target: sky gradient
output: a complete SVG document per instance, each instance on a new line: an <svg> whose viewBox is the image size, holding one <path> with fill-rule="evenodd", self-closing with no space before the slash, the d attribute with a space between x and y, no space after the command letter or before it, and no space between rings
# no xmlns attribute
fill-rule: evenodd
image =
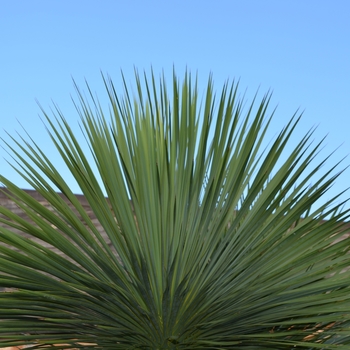
<svg viewBox="0 0 350 350"><path fill-rule="evenodd" d="M109 74L118 86L122 69L127 80L132 84L134 67L149 72L151 65L156 75L164 71L170 78L173 66L181 77L185 69L198 74L201 90L211 72L218 91L226 79L240 80L240 90L249 101L259 88L259 97L272 90L271 111L278 105L272 127L271 137L285 125L297 109L305 112L297 130L296 141L309 129L317 126L314 137L316 141L327 135L320 157L324 157L336 150L328 164L332 165L349 154L350 148L349 128L350 124L350 1L311 0L283 1L279 0L211 1L82 1L73 0L49 1L0 0L0 30L1 40L0 73L0 137L9 140L6 132L12 135L23 134L22 127L50 155L53 151L40 118L41 112L36 99L49 114L54 103L58 105L69 122L76 126L79 118L71 101L75 95L72 77L83 90L85 79L100 98L106 98L100 73ZM9 158L4 149L0 149L0 173L24 188L29 188L3 159ZM350 169L344 172L326 197L330 197L349 187ZM342 167L350 164L349 156ZM340 198L349 198L348 192Z"/></svg>

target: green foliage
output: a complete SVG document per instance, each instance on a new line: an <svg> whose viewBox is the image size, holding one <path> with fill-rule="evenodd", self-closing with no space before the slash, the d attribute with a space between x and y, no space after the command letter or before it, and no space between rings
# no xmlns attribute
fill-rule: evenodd
<svg viewBox="0 0 350 350"><path fill-rule="evenodd" d="M322 142L312 147L310 140L313 131L306 133L288 155L284 151L300 119L295 115L267 148L265 138L272 117L268 113L269 95L245 108L238 96L237 85L226 84L215 99L211 78L201 102L197 92L197 81L186 75L181 85L174 73L172 85L168 90L163 78L158 83L153 76L142 81L136 73L136 95L132 98L126 86L123 97L118 96L111 80L104 78L110 104L110 117L106 117L98 101L91 93L89 103L77 87L79 100L76 107L81 117L81 126L91 152L91 158L57 108L54 119L44 113L52 141L78 184L108 238L102 235L48 156L31 140L13 138L7 145L14 158L16 169L52 207L47 208L7 179L0 176L0 182L9 190L9 195L31 220L25 220L3 207L1 222L42 241L30 240L5 227L0 229L0 286L14 289L0 294L0 346L34 343L39 347L51 344L65 344L57 348L150 349L347 349L350 343L349 321L350 307L348 240L338 240L345 232L349 213L337 205L334 198L321 205L319 200L335 181L334 168L319 173L327 159L316 162L315 158ZM45 243L55 247L56 251L46 248Z"/></svg>

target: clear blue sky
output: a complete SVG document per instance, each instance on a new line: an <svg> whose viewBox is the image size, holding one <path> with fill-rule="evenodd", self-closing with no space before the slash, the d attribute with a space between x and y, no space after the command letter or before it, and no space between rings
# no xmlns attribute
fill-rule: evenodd
<svg viewBox="0 0 350 350"><path fill-rule="evenodd" d="M167 74L172 71L173 64L180 75L186 68L197 73L203 82L211 71L218 90L226 78L239 79L242 92L248 89L248 99L259 87L262 94L269 89L273 90L272 107L278 105L273 127L275 133L287 122L297 108L305 111L298 131L301 135L307 130L318 125L315 137L317 141L328 134L321 156L325 156L339 146L329 165L349 154L350 148L349 128L350 124L350 0L294 0L171 1L118 1L62 0L58 1L36 0L0 0L0 28L1 44L0 67L0 136L8 140L5 130L13 135L21 129L18 123L50 154L52 150L39 117L40 111L35 99L48 111L53 101L59 105L68 120L75 126L78 118L69 96L74 93L71 77L83 88L85 77L93 89L102 98L104 94L100 72L108 73L117 82L120 78L120 68L124 71L127 80L132 81L133 67L149 70L151 64L157 75L163 68ZM0 172L22 187L28 187L11 169L3 159L7 154L0 148ZM337 182L329 196L337 193L350 186L348 169ZM350 157L344 161L344 166L350 164Z"/></svg>

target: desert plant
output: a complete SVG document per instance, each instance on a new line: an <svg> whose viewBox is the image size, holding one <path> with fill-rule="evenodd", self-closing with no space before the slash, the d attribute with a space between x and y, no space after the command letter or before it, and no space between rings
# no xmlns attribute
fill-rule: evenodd
<svg viewBox="0 0 350 350"><path fill-rule="evenodd" d="M81 127L88 145L85 149L58 108L54 112L55 119L44 112L49 134L103 229L102 235L47 154L31 139L13 137L5 143L14 160L15 168L51 206L44 206L5 177L0 177L7 194L27 216L27 220L2 206L0 234L0 285L11 290L0 294L0 346L32 344L39 348L54 344L61 348L144 349L348 349L350 342L349 323L350 305L348 240L342 240L349 214L335 198L320 201L336 179L333 166L324 172L325 159L316 160L322 142L312 145L312 130L299 139L288 155L285 151L301 117L294 115L270 144L265 141L273 112L269 113L270 94L247 106L239 95L237 83L225 84L216 99L210 77L202 99L198 97L197 80L186 74L181 84L174 72L171 88L166 89L165 78L155 79L153 73L143 79L136 73L136 93L132 96L124 80L124 94L119 96L110 78L103 77L110 104L109 118L88 86L89 99L76 87L78 95L76 108L81 118ZM31 236L34 240L18 234L17 230Z"/></svg>

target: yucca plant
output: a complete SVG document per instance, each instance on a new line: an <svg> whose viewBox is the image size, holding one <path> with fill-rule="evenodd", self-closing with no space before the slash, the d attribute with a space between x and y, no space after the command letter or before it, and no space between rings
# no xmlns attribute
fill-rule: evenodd
<svg viewBox="0 0 350 350"><path fill-rule="evenodd" d="M5 143L14 161L14 167L50 206L43 205L8 179L0 176L6 194L28 216L27 220L4 207L0 209L2 226L0 230L0 286L10 290L0 293L0 346L31 344L37 349L55 345L59 348L150 349L350 349L350 274L349 241L343 237L349 215L336 198L320 201L337 177L333 166L324 171L326 160L316 157L322 143L311 144L312 130L299 140L288 154L284 151L300 119L298 115L293 116L273 141L265 140L273 112L269 113L270 94L247 106L239 96L237 84L225 84L215 99L211 77L202 98L198 96L197 80L186 74L181 84L175 73L171 87L167 89L164 77L156 80L153 73L143 79L136 73L136 93L130 94L124 79L124 95L118 94L110 78L103 77L111 106L106 112L89 88L89 99L78 89L77 110L81 118L81 128L88 146L84 148L58 108L53 112L54 118L44 113L50 137L81 190L103 230L99 230L49 157L32 139L14 137Z"/></svg>

